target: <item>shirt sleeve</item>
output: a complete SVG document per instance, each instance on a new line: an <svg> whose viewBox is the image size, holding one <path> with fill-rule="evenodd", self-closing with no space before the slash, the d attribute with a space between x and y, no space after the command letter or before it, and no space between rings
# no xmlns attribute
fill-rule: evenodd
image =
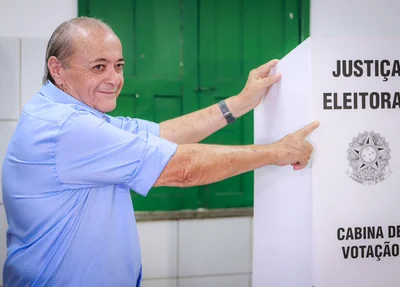
<svg viewBox="0 0 400 287"><path fill-rule="evenodd" d="M63 124L57 137L55 147L56 175L61 182L73 188L81 188L85 186L94 186L114 184L120 184L125 185L144 196L154 184L170 159L176 153L177 145L143 130L136 133L117 128L106 121L87 112L77 111Z"/></svg>
<svg viewBox="0 0 400 287"><path fill-rule="evenodd" d="M108 116L110 120L110 124L111 124L116 127L135 134L139 133L140 131L144 131L148 133L152 134L156 136L159 136L159 132L160 132L158 124L150 121L139 119L127 117L114 117L106 115Z"/></svg>

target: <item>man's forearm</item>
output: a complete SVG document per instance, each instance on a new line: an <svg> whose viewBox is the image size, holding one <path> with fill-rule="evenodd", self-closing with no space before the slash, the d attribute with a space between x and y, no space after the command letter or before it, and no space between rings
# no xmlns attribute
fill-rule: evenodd
<svg viewBox="0 0 400 287"><path fill-rule="evenodd" d="M170 141L180 144L197 143L227 125L226 120L217 104L192 113L170 120L160 123L160 137L164 138ZM225 100L227 105L234 117L238 118L249 111L254 108L250 104L241 99L237 96L233 96Z"/></svg>
<svg viewBox="0 0 400 287"><path fill-rule="evenodd" d="M272 145L225 146L219 145L188 144L186 145L179 145L177 152L171 159L156 183L155 186L174 186L185 187L202 185L220 181L245 172L253 170L262 166L275 163L277 159L277 152Z"/></svg>
<svg viewBox="0 0 400 287"><path fill-rule="evenodd" d="M218 145L196 144L189 144L179 145L177 150L166 166L156 182L154 186L175 186L184 187L202 185L220 181L224 179L268 165L275 165L279 166L292 165L294 170L301 170L306 166L311 156L313 146L305 139L309 134L319 126L319 122L313 122L301 129L284 137L277 142L267 145L228 146Z"/></svg>

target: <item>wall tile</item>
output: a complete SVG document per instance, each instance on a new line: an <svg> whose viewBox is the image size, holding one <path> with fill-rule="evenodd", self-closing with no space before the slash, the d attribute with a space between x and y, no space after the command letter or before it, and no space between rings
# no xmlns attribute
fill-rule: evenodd
<svg viewBox="0 0 400 287"><path fill-rule="evenodd" d="M50 0L37 0L33 1L21 0L2 0L1 2L0 17L0 36L35 37L45 37L50 36L57 26L64 21L72 18L78 16L78 0L57 0L57 2Z"/></svg>
<svg viewBox="0 0 400 287"><path fill-rule="evenodd" d="M138 223L138 227L141 245L143 268L143 279L177 277L177 243L178 223L175 221L160 221L158 222L148 222Z"/></svg>
<svg viewBox="0 0 400 287"><path fill-rule="evenodd" d="M205 277L183 278L179 278L179 287L205 287L203 286L212 287L249 287L249 279L250 275L233 275L229 276L225 276Z"/></svg>
<svg viewBox="0 0 400 287"><path fill-rule="evenodd" d="M179 227L180 231L179 236L179 276L189 276L242 273L250 273L250 218L226 218L224 219L190 220L181 221Z"/></svg>
<svg viewBox="0 0 400 287"><path fill-rule="evenodd" d="M253 242L254 238L253 233L253 225L254 227L253 223L254 221L253 217L251 218L250 219L250 246L249 250L250 254L250 269L252 273L253 267Z"/></svg>
<svg viewBox="0 0 400 287"><path fill-rule="evenodd" d="M141 287L177 287L177 279L153 279L149 280L144 280L142 283ZM181 286L179 287L183 287L185 286Z"/></svg>
<svg viewBox="0 0 400 287"><path fill-rule="evenodd" d="M44 38L23 38L21 48L21 103L21 107L26 104L33 95L39 91L42 85L42 78L44 73L45 61L45 56L47 45L48 39Z"/></svg>
<svg viewBox="0 0 400 287"><path fill-rule="evenodd" d="M0 87L0 119L18 119L20 107L20 38L0 38Z"/></svg>

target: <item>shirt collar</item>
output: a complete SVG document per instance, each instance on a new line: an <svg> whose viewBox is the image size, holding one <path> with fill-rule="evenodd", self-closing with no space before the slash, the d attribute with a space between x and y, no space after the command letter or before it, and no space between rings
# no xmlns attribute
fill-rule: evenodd
<svg viewBox="0 0 400 287"><path fill-rule="evenodd" d="M95 109L78 100L70 95L61 90L55 86L52 82L48 81L43 86L40 92L43 96L57 103L68 104L72 104L77 105L84 108L101 117L109 122L109 117L102 112Z"/></svg>

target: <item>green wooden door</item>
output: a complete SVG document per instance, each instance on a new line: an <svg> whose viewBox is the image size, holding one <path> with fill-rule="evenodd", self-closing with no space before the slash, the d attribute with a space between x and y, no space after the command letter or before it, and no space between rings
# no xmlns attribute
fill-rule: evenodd
<svg viewBox="0 0 400 287"><path fill-rule="evenodd" d="M228 97L239 93L245 84L250 70L274 58L281 58L299 43L299 21L297 21L297 1L255 0L228 0L224 1L200 0L199 41L199 98L200 108L208 106ZM202 203L206 208L240 207L253 205L253 171L217 183L201 187L200 192ZM204 142L217 144L240 145L253 144L253 113L251 112L208 138Z"/></svg>
<svg viewBox="0 0 400 287"><path fill-rule="evenodd" d="M300 27L308 21L300 21L299 16L304 0L114 0L111 6L108 0L79 0L79 14L100 18L110 24L122 41L126 63L124 71L125 85L113 115L136 117L158 122L191 112L213 104L224 98L237 94L243 88L250 70L274 58L281 58L299 43L303 34ZM145 198L132 193L133 202L136 210L170 210L193 209L200 207L209 208L246 207L253 205L253 173L249 172L217 183L196 188L153 188ZM253 144L253 114L250 113L208 138L203 142L218 144Z"/></svg>

